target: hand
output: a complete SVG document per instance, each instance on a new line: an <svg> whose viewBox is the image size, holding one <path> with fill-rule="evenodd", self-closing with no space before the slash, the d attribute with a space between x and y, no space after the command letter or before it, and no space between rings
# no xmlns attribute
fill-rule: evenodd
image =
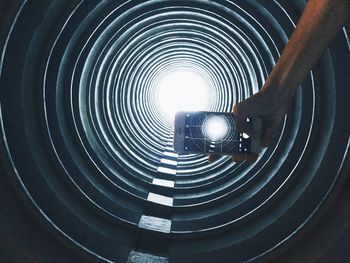
<svg viewBox="0 0 350 263"><path fill-rule="evenodd" d="M233 110L237 123L237 128L240 132L244 132L251 136L255 133L254 132L248 121L246 122L247 117L261 116L262 120L261 143L262 147L266 147L270 144L275 133L279 126L282 122L289 108L293 98L294 93L289 95L289 90L277 87L265 86L260 91L251 97L235 105Z"/></svg>
<svg viewBox="0 0 350 263"><path fill-rule="evenodd" d="M283 119L292 101L297 86L301 83L333 39L345 24L350 26L350 0L309 0L294 32L269 76L263 88L258 93L236 105L233 110L237 121L238 130L252 136L255 133L246 121L247 117L261 116L262 120L262 146L266 147L270 144L275 133ZM258 155L251 154L247 155L233 155L235 161L247 160L252 162L256 160ZM211 155L208 161L213 161L219 157Z"/></svg>
<svg viewBox="0 0 350 263"><path fill-rule="evenodd" d="M235 105L233 109L233 113L235 116L237 123L237 131L244 132L251 136L253 136L255 132L250 123L246 121L248 117L251 118L257 116L262 117L261 143L262 147L267 147L271 142L275 133L282 122L292 101L294 93L294 89L284 89L280 87L265 84L263 88L259 92L247 99ZM232 159L237 162L245 160L249 162L254 162L259 157L255 152L250 154L233 154ZM211 162L216 160L219 156L209 155L209 161Z"/></svg>

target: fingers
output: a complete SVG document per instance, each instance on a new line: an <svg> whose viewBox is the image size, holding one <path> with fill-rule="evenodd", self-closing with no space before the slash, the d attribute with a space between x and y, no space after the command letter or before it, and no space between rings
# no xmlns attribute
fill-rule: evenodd
<svg viewBox="0 0 350 263"><path fill-rule="evenodd" d="M222 156L218 155L209 155L208 157L208 161L211 163L216 161L217 160Z"/></svg>
<svg viewBox="0 0 350 263"><path fill-rule="evenodd" d="M273 135L274 131L272 127L270 127L266 128L263 132L263 133L261 141L261 146L265 148L266 147L267 147L271 144L273 137Z"/></svg>
<svg viewBox="0 0 350 263"><path fill-rule="evenodd" d="M250 163L252 163L256 161L258 157L258 154L254 153L249 153L251 154L236 154L232 155L232 160L236 162L239 162L246 161Z"/></svg>
<svg viewBox="0 0 350 263"><path fill-rule="evenodd" d="M272 142L274 135L276 132L283 117L279 116L276 114L277 115L273 117L275 118L265 118L263 126L264 126L262 131L261 144L262 147L268 147Z"/></svg>

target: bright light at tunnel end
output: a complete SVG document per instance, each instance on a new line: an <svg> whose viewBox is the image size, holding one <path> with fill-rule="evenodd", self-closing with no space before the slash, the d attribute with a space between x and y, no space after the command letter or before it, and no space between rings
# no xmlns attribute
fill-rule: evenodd
<svg viewBox="0 0 350 263"><path fill-rule="evenodd" d="M170 72L161 77L156 87L156 104L159 111L165 118L167 122L171 123L174 121L175 115L178 111L204 111L209 109L209 85L204 76L194 70L178 69Z"/></svg>

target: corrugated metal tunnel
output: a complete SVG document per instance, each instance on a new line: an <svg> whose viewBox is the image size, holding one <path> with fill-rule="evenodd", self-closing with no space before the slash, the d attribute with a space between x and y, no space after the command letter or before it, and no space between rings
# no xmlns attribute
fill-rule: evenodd
<svg viewBox="0 0 350 263"><path fill-rule="evenodd" d="M271 146L263 152L256 163L233 163L229 157L223 157L217 162L209 163L204 155L177 155L172 148L173 124L161 107L159 86L164 79L175 72L193 72L205 83L208 94L204 104L207 110L229 112L235 104L257 92L273 67L293 31L304 6L305 1L207 1L191 0L109 1L54 1L22 1L13 13L3 34L0 72L1 146L2 167L40 222L58 239L96 261L128 262L238 262L262 260L300 232L333 192L348 159L350 124L349 116L350 44L346 30L342 30L298 91L292 107Z"/></svg>

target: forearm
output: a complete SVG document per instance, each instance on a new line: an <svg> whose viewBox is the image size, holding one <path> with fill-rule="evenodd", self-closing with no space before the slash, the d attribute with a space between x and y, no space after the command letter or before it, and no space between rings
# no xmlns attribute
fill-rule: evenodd
<svg viewBox="0 0 350 263"><path fill-rule="evenodd" d="M301 83L328 46L332 40L342 27L350 22L350 0L309 0L295 30L277 63L266 82L265 86L283 90L283 93L289 96L293 94L297 86Z"/></svg>
<svg viewBox="0 0 350 263"><path fill-rule="evenodd" d="M291 103L296 89L319 59L332 40L342 27L350 22L350 0L309 0L293 34L260 92L235 105L233 109L236 119L237 129L252 136L255 132L247 121L247 117L254 117L258 116L262 118L261 142L263 147L267 147L272 142L274 135L285 116ZM236 160L246 159L255 160L257 156L246 156Z"/></svg>

